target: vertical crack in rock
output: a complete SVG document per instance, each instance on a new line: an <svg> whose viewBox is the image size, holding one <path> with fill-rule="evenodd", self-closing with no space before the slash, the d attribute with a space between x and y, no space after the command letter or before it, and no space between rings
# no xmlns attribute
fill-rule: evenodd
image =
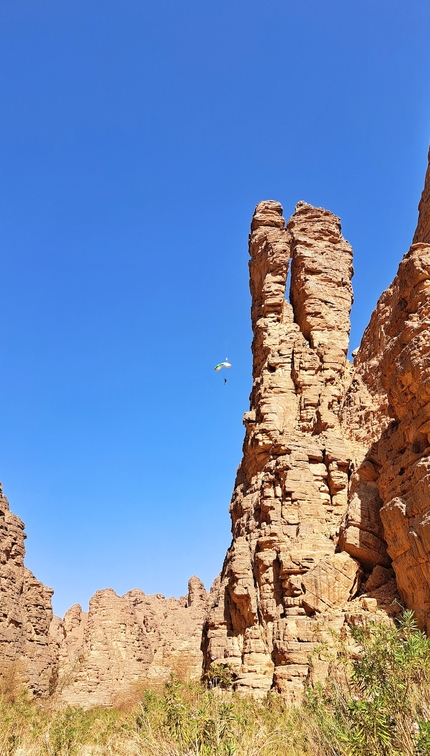
<svg viewBox="0 0 430 756"><path fill-rule="evenodd" d="M325 210L300 202L288 224L291 237L292 269L290 295L295 320L310 347L305 359L311 357L318 380L310 381L308 373L314 370L305 370L305 383L300 385L301 370L295 370L296 385L303 398L302 429L317 433L336 427L341 400L344 392L345 362L349 343L350 323L350 312L353 300L351 280L353 274L352 263L352 249L342 236L339 218Z"/></svg>
<svg viewBox="0 0 430 756"><path fill-rule="evenodd" d="M244 417L246 431L243 452L230 508L233 536L206 625L204 643L206 662L230 663L237 672L237 689L262 696L273 686L293 701L300 698L308 668L308 655L315 643L316 619L323 625L341 626L345 618L340 610L357 589L360 570L357 562L347 554L336 554L338 530L346 509L351 453L338 421L341 403L350 378L350 367L346 358L350 325L349 317L352 301L352 248L342 237L339 219L330 212L300 202L286 228L279 203L270 201L259 203L253 217L249 244L253 339L253 383L249 410ZM284 301L290 257L292 261L290 302Z"/></svg>

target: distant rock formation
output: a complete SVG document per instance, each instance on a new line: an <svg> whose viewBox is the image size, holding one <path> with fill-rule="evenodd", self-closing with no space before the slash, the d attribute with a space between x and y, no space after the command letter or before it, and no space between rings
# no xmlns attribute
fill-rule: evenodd
<svg viewBox="0 0 430 756"><path fill-rule="evenodd" d="M197 577L191 577L188 586L188 595L179 599L172 598L166 599L161 594L145 595L141 590L135 589L120 597L111 589L98 591L90 601L88 613L82 611L80 605L74 605L66 614L63 621L57 620L51 631L52 636L58 647L58 697L65 703L87 707L94 705L111 705L128 696L133 685L156 685L168 680L171 672L188 679L200 679L202 671L201 634L207 607L207 594L203 584Z"/></svg>
<svg viewBox="0 0 430 756"><path fill-rule="evenodd" d="M69 609L63 620L53 615L51 601L53 591L40 583L24 565L24 524L11 510L0 486L0 691L6 686L17 688L24 685L32 695L45 697L54 694L59 702L87 707L94 705L111 705L127 698L135 685L159 686L173 673L186 679L200 679L202 671L201 634L207 607L208 595L202 582L195 576L189 580L187 597L165 599L161 594L147 596L137 588L120 597L111 589L99 591L91 599L88 612L83 612L78 604Z"/></svg>

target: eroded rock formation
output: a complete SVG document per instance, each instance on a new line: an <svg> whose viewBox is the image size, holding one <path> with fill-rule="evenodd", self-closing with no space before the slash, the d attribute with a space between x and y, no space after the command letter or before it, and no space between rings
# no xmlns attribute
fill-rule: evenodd
<svg viewBox="0 0 430 756"><path fill-rule="evenodd" d="M419 207L419 218L412 248L403 258L394 282L380 298L351 365L346 359L351 301L352 251L341 235L339 220L329 212L300 203L285 228L280 204L266 201L256 207L250 233L250 285L252 297L253 353L253 382L250 411L245 414L246 435L231 506L233 541L228 552L204 633L206 663L228 663L237 670L237 688L262 694L273 686L293 701L301 696L303 679L309 674L309 654L315 646L316 628L361 622L363 610L393 614L398 589L404 604L414 610L420 624L430 630L430 165ZM285 297L289 260L291 264L289 296Z"/></svg>
<svg viewBox="0 0 430 756"><path fill-rule="evenodd" d="M195 576L189 580L187 597L165 599L160 593L149 597L137 588L120 597L111 589L99 591L91 598L88 614L78 604L69 609L63 620L53 616L51 601L53 591L42 584L24 565L24 524L11 510L0 486L0 689L16 690L23 684L32 695L45 697L53 693L60 702L79 706L110 705L129 696L135 684L160 685L169 677L171 671L187 679L199 679L202 669L201 634L207 606L208 595L201 581Z"/></svg>
<svg viewBox="0 0 430 756"><path fill-rule="evenodd" d="M430 478L428 472L430 465L430 163L419 205L419 217L412 247L402 260L393 283L380 297L355 359L353 380L346 396L343 412L347 432L356 436L359 423L369 441L369 449L354 475L350 502L339 542L343 548L366 565L388 565L391 558L401 596L405 605L414 610L421 625L430 633Z"/></svg>
<svg viewBox="0 0 430 756"><path fill-rule="evenodd" d="M352 298L352 249L342 236L339 219L330 212L301 202L286 227L280 204L270 201L258 204L252 222L249 247L253 338L253 382L250 411L245 414L246 436L231 505L233 539L205 630L205 663L229 663L237 672L237 689L263 695L273 686L293 701L301 696L303 679L308 673L308 657L316 642L316 628L340 628L345 620L344 608L357 591L362 573L359 561L338 548L339 529L347 506L349 479L353 464L360 462L368 449L359 437L350 444L340 424L342 403L351 380L351 367L347 360ZM289 262L291 266L289 302L286 297Z"/></svg>
<svg viewBox="0 0 430 756"><path fill-rule="evenodd" d="M419 205L419 215L417 227L413 240L413 243L423 243L430 244L430 148L429 150L429 164L426 176L424 188Z"/></svg>
<svg viewBox="0 0 430 756"><path fill-rule="evenodd" d="M421 625L430 631L430 354L430 244L416 243L404 257L393 283L380 298L371 322L364 335L361 350L377 354L373 379L381 385L385 393L390 422L381 424L383 431L370 449L355 475L357 481L341 539L342 546L360 560L386 565L392 559L398 587L405 605L413 609ZM356 394L351 391L348 400L351 408L356 400ZM353 519L361 521L360 530L354 533ZM358 365L363 382L372 381L372 376L363 374ZM387 546L386 557L381 547L384 540Z"/></svg>

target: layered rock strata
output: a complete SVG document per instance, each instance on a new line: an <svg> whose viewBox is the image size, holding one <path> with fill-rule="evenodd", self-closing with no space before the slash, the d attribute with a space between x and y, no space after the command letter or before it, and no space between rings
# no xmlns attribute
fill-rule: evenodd
<svg viewBox="0 0 430 756"><path fill-rule="evenodd" d="M88 706L120 703L133 693L133 686L157 686L169 678L170 672L188 679L199 679L202 671L201 634L207 603L207 593L200 580L194 577L189 580L188 595L179 599L166 599L160 594L148 596L136 588L120 597L111 589L98 591L90 601L88 614L75 604L66 614L63 621L57 620L50 631L58 649L58 680L57 693L61 701L71 705Z"/></svg>
<svg viewBox="0 0 430 756"><path fill-rule="evenodd" d="M404 605L414 610L421 625L430 633L430 478L428 472L430 464L430 161L419 206L419 217L412 247L403 259L393 282L380 298L364 335L354 363L354 378L347 393L342 411L345 428L349 437L356 436L360 424L363 437L368 439L368 453L353 475L349 506L341 532L340 546L369 568L376 565L387 566L391 561Z"/></svg>
<svg viewBox="0 0 430 756"><path fill-rule="evenodd" d="M328 211L300 202L286 228L280 204L269 201L258 204L252 222L249 247L253 338L253 382L250 411L243 416L246 429L242 462L238 471L231 506L233 540L227 556L205 630L205 663L228 663L237 671L237 689L263 695L273 686L291 700L301 697L303 681L309 672L308 657L315 645L317 628L340 628L345 621L344 607L358 590L361 572L359 561L346 553L337 553L339 528L347 506L349 477L354 459L361 460L367 450L359 440L350 445L340 425L340 412L352 372L346 357L350 326L349 315L352 302L352 249L342 236L339 219ZM290 261L291 265L289 302L285 299Z"/></svg>
<svg viewBox="0 0 430 756"><path fill-rule="evenodd" d="M24 523L11 512L7 498L3 494L0 483L0 685L15 685L24 684L34 695L46 695L54 689L56 677L56 664L55 649L50 642L49 629L52 618L51 598L53 591L42 584L34 576L24 565L25 550L24 545Z"/></svg>

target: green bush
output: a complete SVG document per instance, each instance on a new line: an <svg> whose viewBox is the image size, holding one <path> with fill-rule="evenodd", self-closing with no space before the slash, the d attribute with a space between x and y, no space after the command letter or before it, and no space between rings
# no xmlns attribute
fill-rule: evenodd
<svg viewBox="0 0 430 756"><path fill-rule="evenodd" d="M327 753L349 756L399 756L430 753L430 640L418 629L412 612L406 612L397 628L380 623L353 629L352 636L359 649L353 659L346 642L339 644L337 657L332 663L327 683L313 691L307 690L307 708L311 713L320 734L320 741Z"/></svg>

